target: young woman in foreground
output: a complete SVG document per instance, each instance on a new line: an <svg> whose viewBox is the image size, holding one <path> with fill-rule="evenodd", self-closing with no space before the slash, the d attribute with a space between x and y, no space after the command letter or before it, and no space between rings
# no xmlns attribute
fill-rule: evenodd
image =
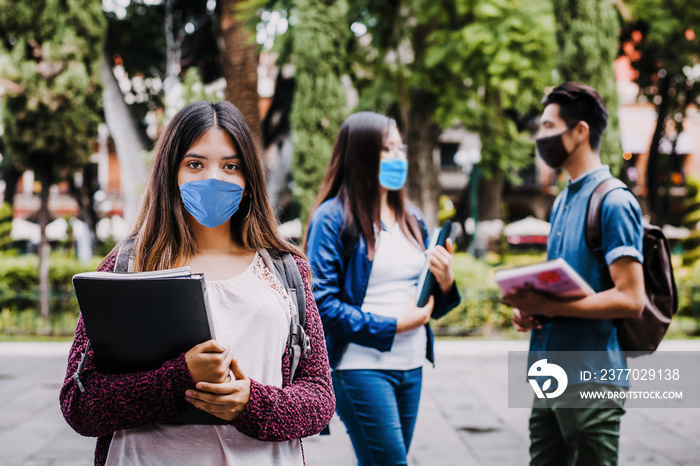
<svg viewBox="0 0 700 466"><path fill-rule="evenodd" d="M141 210L133 230L136 271L158 270L188 265L193 272L204 272L217 340L199 344L155 370L128 374L102 374L95 366L90 349L81 378L83 393L72 378L88 341L82 318L78 323L60 398L62 411L69 424L81 435L98 437L95 465L224 465L235 464L268 465L303 465L301 438L320 432L329 422L335 406L320 319L307 279L310 269L299 251L278 235L276 222L268 201L264 177L252 133L238 109L226 101L215 104L205 101L188 105L174 117L160 139ZM311 356L300 361L292 382L286 346L294 304L279 280L266 266L260 253L269 250L292 252L304 284L306 300L306 332L311 342ZM179 425L167 424L190 404L225 421L225 425ZM114 271L117 247L105 259L99 270Z"/></svg>

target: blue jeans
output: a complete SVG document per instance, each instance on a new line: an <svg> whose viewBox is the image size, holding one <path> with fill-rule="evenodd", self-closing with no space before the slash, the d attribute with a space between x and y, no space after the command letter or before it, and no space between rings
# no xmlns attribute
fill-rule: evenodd
<svg viewBox="0 0 700 466"><path fill-rule="evenodd" d="M360 466L382 466L407 465L407 454L411 441L418 411L422 381L422 367L407 371L393 370L336 370L332 372L333 386L336 397L336 409L347 430Z"/></svg>

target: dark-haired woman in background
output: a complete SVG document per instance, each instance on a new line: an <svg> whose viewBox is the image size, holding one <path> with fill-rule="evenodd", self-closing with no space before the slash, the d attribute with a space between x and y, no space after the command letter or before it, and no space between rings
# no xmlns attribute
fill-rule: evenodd
<svg viewBox="0 0 700 466"><path fill-rule="evenodd" d="M374 112L360 112L349 117L342 125L337 136L329 167L311 217L306 240L306 251L314 276L314 292L326 335L338 413L347 429L360 465L405 465L418 411L422 379L422 366L425 359L433 361L433 336L428 323L431 317L441 317L460 302L452 268L452 243L426 251L427 229L422 213L406 201L403 188L407 173L406 150L394 120ZM416 307L415 291L419 275L426 262L440 285L425 307Z"/></svg>
<svg viewBox="0 0 700 466"><path fill-rule="evenodd" d="M187 105L173 118L160 139L142 206L133 230L135 271L150 271L188 265L193 272L204 272L217 341L204 342L153 370L130 374L104 374L95 367L92 350L88 352L81 378L84 393L72 377L88 342L82 318L78 323L60 398L64 417L79 434L98 437L94 464L125 465L303 465L301 438L320 432L333 415L334 401L321 323L307 279L309 268L299 251L279 236L276 221L268 202L265 180L252 133L238 109L228 102L213 103L204 101ZM311 355L300 361L292 382L286 345L292 316L296 309L287 291L265 264L261 254L265 249L292 253L302 278L306 297L306 331L311 343ZM181 413L189 403L226 421L225 425L174 425L166 423ZM99 270L114 271L117 247L105 259Z"/></svg>

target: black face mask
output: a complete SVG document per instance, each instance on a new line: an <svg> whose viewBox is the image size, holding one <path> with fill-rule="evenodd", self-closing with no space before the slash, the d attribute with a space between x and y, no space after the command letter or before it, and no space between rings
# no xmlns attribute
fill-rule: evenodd
<svg viewBox="0 0 700 466"><path fill-rule="evenodd" d="M535 139L536 146L536 150L539 155L547 165L554 169L560 168L572 153L578 148L579 144L570 152L567 151L563 142L563 135L571 130L567 130L557 135Z"/></svg>

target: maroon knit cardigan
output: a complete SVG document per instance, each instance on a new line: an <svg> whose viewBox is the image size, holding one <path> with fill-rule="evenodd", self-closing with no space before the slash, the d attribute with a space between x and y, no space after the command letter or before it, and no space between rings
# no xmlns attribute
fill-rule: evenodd
<svg viewBox="0 0 700 466"><path fill-rule="evenodd" d="M119 430L157 423L165 423L177 416L190 404L185 401L185 390L196 388L186 364L184 353L155 370L128 374L107 374L99 372L94 365L92 349L89 351L81 378L85 391L81 393L72 377L88 341L83 321L79 318L72 347L69 354L67 370L60 396L61 411L68 424L80 435L98 437L95 454L95 465L104 465L113 433ZM301 359L293 382L289 384L290 364L288 354L282 356L283 388L265 385L251 379L251 399L237 420L230 422L234 427L247 436L264 441L284 441L316 434L328 424L334 412L335 402L326 347L320 317L308 282L309 264L301 258L294 256L303 281L306 299L306 315L305 330L311 342L311 357ZM98 270L114 271L116 254L112 253Z"/></svg>

